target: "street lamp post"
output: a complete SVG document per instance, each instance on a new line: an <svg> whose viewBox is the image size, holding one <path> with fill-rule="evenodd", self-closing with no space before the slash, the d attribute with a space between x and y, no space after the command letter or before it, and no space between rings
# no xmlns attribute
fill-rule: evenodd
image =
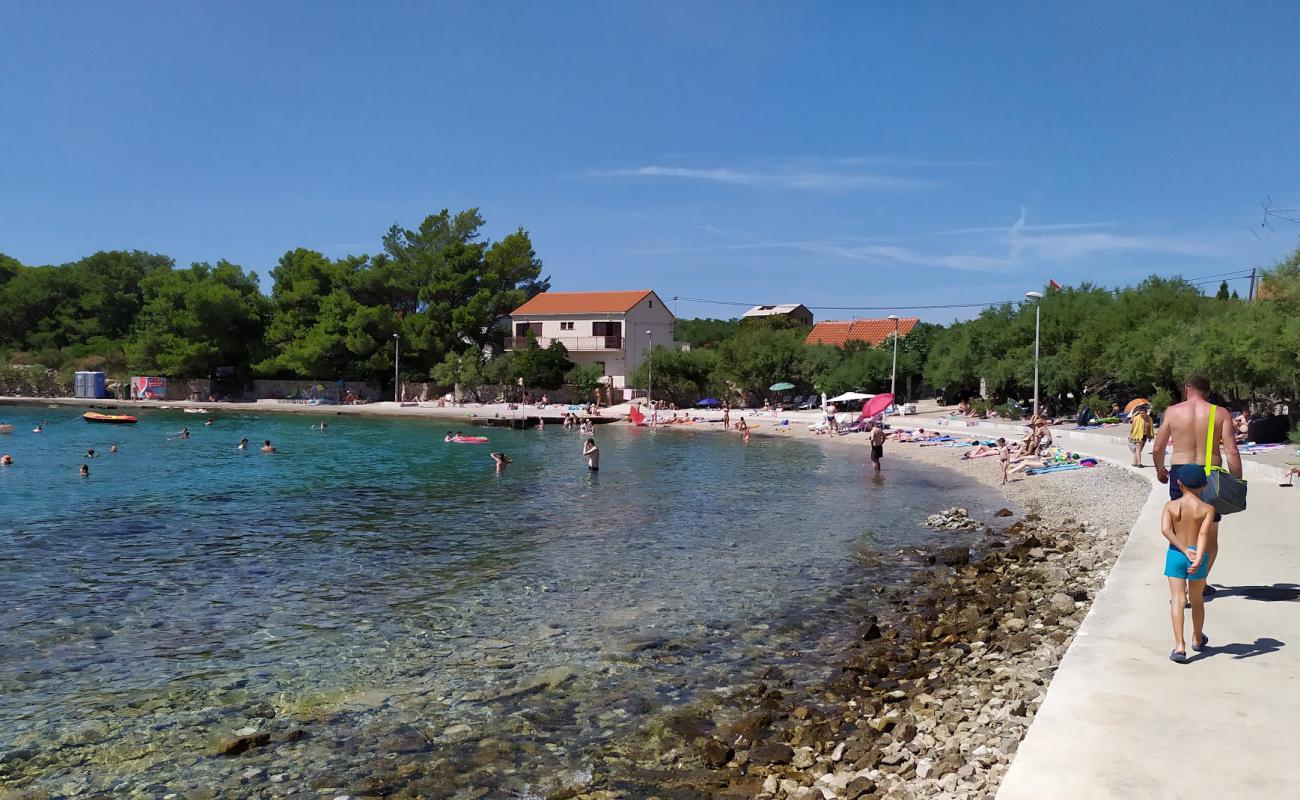
<svg viewBox="0 0 1300 800"><path fill-rule="evenodd" d="M393 337L395 341L395 350L394 373L395 378L394 393L394 400L395 404L400 405L399 395L400 387L399 371L400 353L400 337L398 333L394 333Z"/></svg>
<svg viewBox="0 0 1300 800"><path fill-rule="evenodd" d="M893 347L893 362L891 370L891 395L894 397L892 402L896 409L898 403L896 393L896 375L898 346L899 316L890 314L888 318L894 322Z"/></svg>
<svg viewBox="0 0 1300 800"><path fill-rule="evenodd" d="M652 331L645 331L650 342L648 364L648 376L647 399L651 412L652 427L657 426L657 415L653 403L652 395L653 381L653 335Z"/></svg>
<svg viewBox="0 0 1300 800"><path fill-rule="evenodd" d="M1035 301L1035 336L1034 359L1034 384L1033 415L1037 419L1039 415L1039 358L1040 336L1041 302L1043 297L1042 293L1035 291L1030 291L1025 293L1028 299Z"/></svg>

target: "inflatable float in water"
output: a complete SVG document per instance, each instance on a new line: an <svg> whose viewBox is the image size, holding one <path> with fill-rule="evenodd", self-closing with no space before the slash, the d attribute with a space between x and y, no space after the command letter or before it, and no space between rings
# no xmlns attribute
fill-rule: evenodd
<svg viewBox="0 0 1300 800"><path fill-rule="evenodd" d="M137 418L129 415L109 415L96 412L87 412L83 415L83 419L88 422L114 424L133 424L137 422Z"/></svg>

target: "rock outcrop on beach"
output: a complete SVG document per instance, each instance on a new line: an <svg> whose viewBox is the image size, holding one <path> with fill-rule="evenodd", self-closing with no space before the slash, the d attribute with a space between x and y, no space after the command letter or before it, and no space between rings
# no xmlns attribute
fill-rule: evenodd
<svg viewBox="0 0 1300 800"><path fill-rule="evenodd" d="M929 516L925 521L925 525L931 528L954 531L978 529L982 524L972 519L965 508L953 507Z"/></svg>

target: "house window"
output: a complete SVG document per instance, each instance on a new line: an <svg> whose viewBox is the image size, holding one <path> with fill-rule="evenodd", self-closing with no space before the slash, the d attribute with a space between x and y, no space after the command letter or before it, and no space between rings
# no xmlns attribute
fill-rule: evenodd
<svg viewBox="0 0 1300 800"><path fill-rule="evenodd" d="M653 308L653 301L651 300L652 301L648 301L648 308Z"/></svg>
<svg viewBox="0 0 1300 800"><path fill-rule="evenodd" d="M560 327L561 331L573 331L575 323L571 321L564 321L560 323Z"/></svg>
<svg viewBox="0 0 1300 800"><path fill-rule="evenodd" d="M524 338L531 334L538 337L542 336L542 323L538 322L536 323L516 323L516 337L520 338Z"/></svg>
<svg viewBox="0 0 1300 800"><path fill-rule="evenodd" d="M592 322L592 336L597 336L614 337L621 336L621 322Z"/></svg>

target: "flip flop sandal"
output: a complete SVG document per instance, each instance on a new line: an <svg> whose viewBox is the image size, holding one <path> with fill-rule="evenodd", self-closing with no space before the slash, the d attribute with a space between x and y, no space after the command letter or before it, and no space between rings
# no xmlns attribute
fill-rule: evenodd
<svg viewBox="0 0 1300 800"><path fill-rule="evenodd" d="M1192 649L1197 652L1203 651L1208 645L1208 636L1203 633L1200 638L1200 641L1192 645Z"/></svg>
<svg viewBox="0 0 1300 800"><path fill-rule="evenodd" d="M1181 653L1174 649L1169 656L1170 660L1176 663L1186 663L1188 658L1186 653Z"/></svg>

